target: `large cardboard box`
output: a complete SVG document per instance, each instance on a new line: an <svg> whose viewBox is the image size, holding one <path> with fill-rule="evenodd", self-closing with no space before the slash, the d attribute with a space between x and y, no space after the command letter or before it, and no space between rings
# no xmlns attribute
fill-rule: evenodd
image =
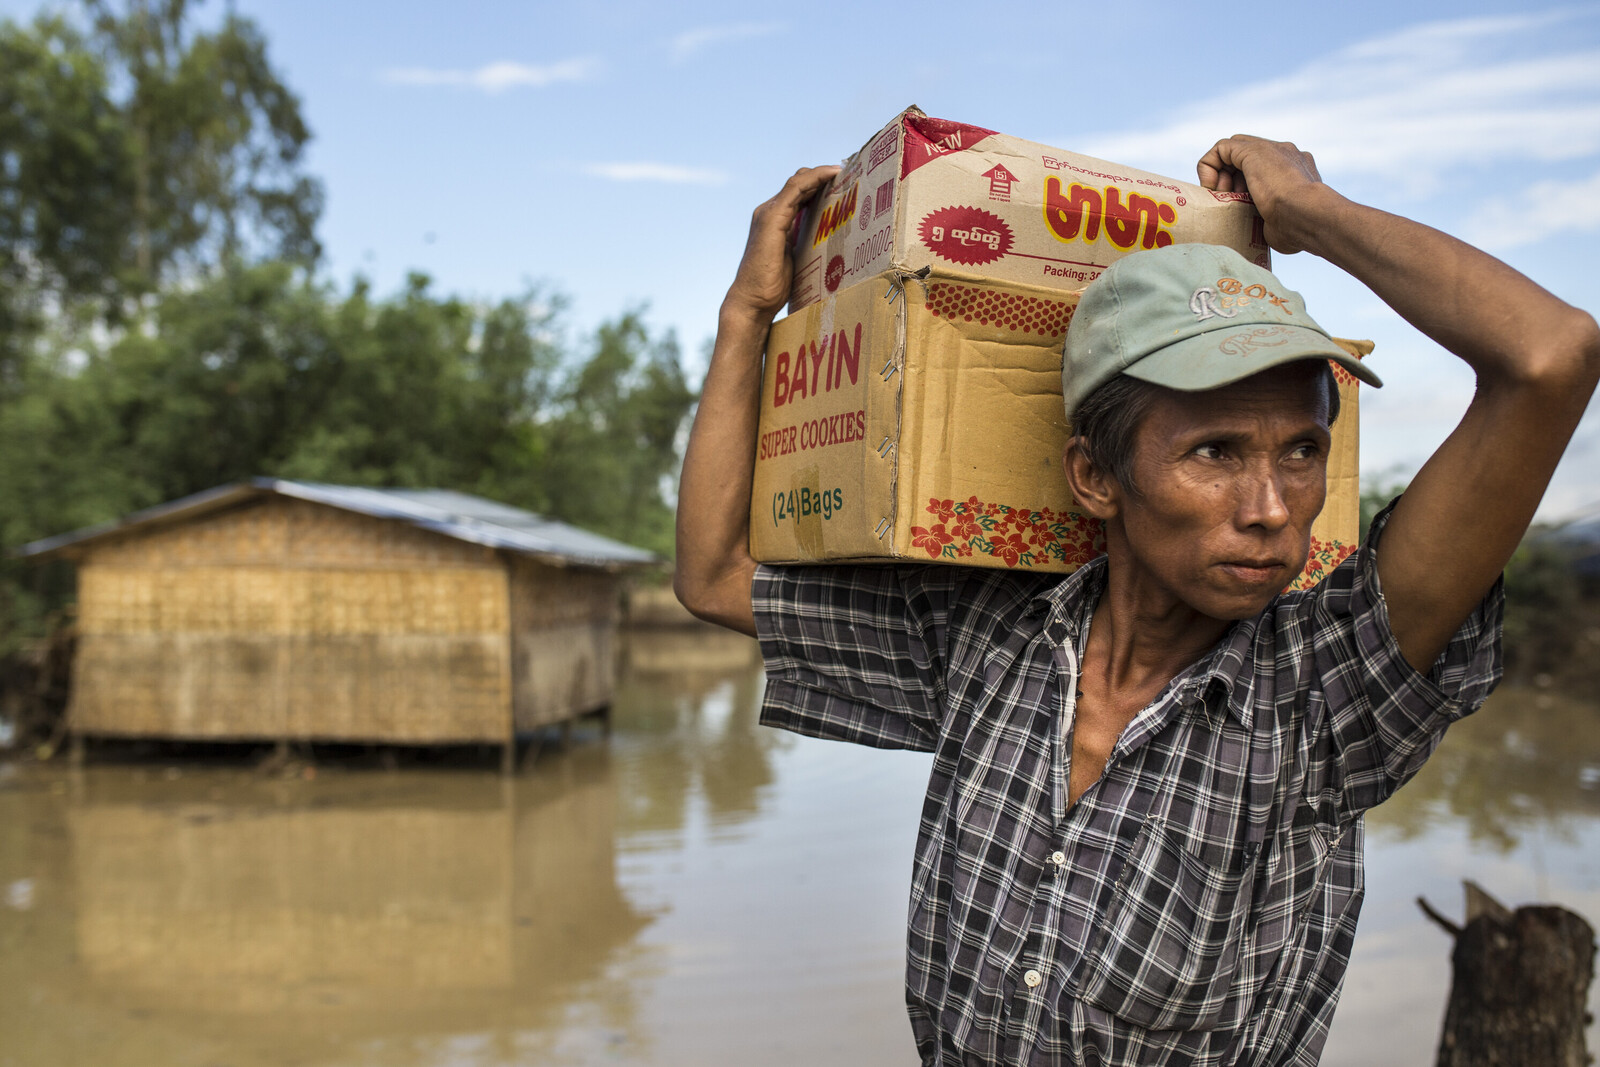
<svg viewBox="0 0 1600 1067"><path fill-rule="evenodd" d="M1270 256L1256 211L1246 194L1224 193L973 126L929 117L914 107L904 111L853 156L800 220L796 241L796 267L789 308L793 312L891 269L915 270L924 267L1049 289L1079 291L1115 260L1134 251L1187 242L1222 244L1270 270Z"/></svg>
<svg viewBox="0 0 1600 1067"><path fill-rule="evenodd" d="M848 287L775 323L768 341L751 517L751 550L764 562L904 560L1066 572L1087 561L1104 548L1099 524L1075 511L1060 463L1066 434L1060 388L1061 348L1079 295L969 275L889 272ZM1313 584L1354 548L1359 518L1357 393L1355 379L1339 369L1342 412L1334 428L1326 507L1315 525L1311 559L1296 586ZM1371 343L1350 341L1351 350L1364 355Z"/></svg>

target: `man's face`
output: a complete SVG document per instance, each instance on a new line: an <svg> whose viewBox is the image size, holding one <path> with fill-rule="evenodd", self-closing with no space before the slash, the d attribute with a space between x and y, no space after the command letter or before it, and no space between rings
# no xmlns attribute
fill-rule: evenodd
<svg viewBox="0 0 1600 1067"><path fill-rule="evenodd" d="M1119 512L1137 574L1205 615L1222 620L1254 616L1303 569L1308 553L1311 525L1324 505L1326 463L1330 440L1325 377L1314 362L1304 361L1273 369L1219 389L1195 393L1162 392L1137 431L1134 470L1139 493L1121 492Z"/></svg>

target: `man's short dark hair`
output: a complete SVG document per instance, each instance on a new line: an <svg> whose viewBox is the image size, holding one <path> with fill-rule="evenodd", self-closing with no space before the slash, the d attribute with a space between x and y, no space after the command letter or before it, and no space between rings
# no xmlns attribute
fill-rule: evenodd
<svg viewBox="0 0 1600 1067"><path fill-rule="evenodd" d="M1140 492L1134 478L1134 452L1138 431L1155 399L1161 394L1176 391L1119 373L1080 402L1075 415L1074 435L1083 438L1085 451L1093 465L1110 476L1127 491L1136 495ZM1340 396L1331 365L1324 361L1321 365L1321 379L1328 402L1328 423L1332 426L1340 413Z"/></svg>

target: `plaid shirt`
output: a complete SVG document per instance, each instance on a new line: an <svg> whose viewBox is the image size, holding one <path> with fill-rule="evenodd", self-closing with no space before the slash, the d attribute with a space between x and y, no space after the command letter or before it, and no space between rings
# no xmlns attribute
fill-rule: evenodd
<svg viewBox="0 0 1600 1067"><path fill-rule="evenodd" d="M1067 801L1077 672L1107 569L1101 559L1065 577L935 566L760 568L754 584L755 610L769 675L762 722L815 736L935 753L918 836L909 911L907 1001L924 1064L1312 1065L1319 1058L1346 968L1363 893L1362 814L1415 774L1452 722L1478 707L1499 678L1500 586L1491 591L1425 677L1406 664L1390 631L1373 555L1383 516L1368 543L1310 592L1281 594L1258 617L1235 624L1212 652L1179 676L1123 730L1102 776L1069 810Z"/></svg>

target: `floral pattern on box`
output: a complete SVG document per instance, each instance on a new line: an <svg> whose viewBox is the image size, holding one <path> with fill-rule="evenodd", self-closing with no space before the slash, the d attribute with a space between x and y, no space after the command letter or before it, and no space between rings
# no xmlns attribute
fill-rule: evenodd
<svg viewBox="0 0 1600 1067"><path fill-rule="evenodd" d="M964 501L932 498L923 510L937 520L928 526L912 526L912 545L932 558L958 562L978 556L993 557L1007 567L1032 567L1053 563L1080 566L1105 551L1101 522L1069 512L1056 512L1049 508L1033 510L984 501L973 495Z"/></svg>
<svg viewBox="0 0 1600 1067"><path fill-rule="evenodd" d="M1061 564L1077 567L1105 552L1103 525L1097 520L1069 512L1022 509L982 500L974 495L965 501L931 498L923 510L938 521L911 529L913 547L935 560L979 562L973 557L991 557L1009 568ZM1312 536L1306 567L1285 591L1297 591L1311 589L1353 552L1355 546L1336 540L1320 540Z"/></svg>
<svg viewBox="0 0 1600 1067"><path fill-rule="evenodd" d="M1285 591L1301 591L1314 587L1353 552L1356 546L1336 540L1324 541L1312 536L1306 567Z"/></svg>

